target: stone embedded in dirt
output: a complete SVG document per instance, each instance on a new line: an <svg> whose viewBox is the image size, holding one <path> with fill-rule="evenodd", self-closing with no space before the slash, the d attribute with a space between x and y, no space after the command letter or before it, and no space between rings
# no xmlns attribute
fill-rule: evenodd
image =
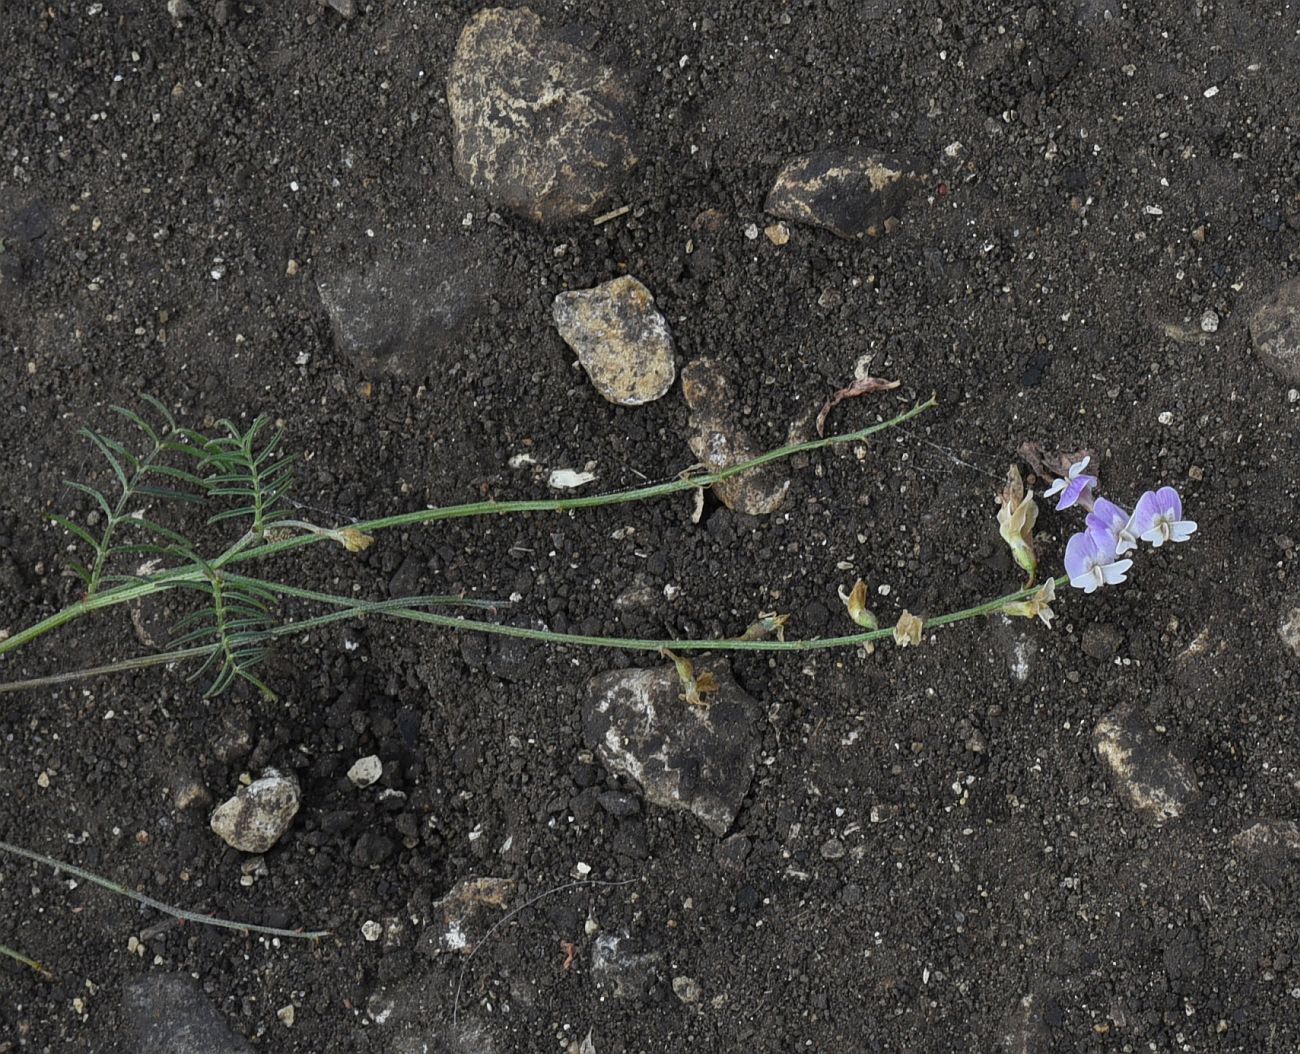
<svg viewBox="0 0 1300 1054"><path fill-rule="evenodd" d="M640 802L634 796L611 790L599 794L597 800L600 806L609 814L618 819L627 819L640 814Z"/></svg>
<svg viewBox="0 0 1300 1054"><path fill-rule="evenodd" d="M576 352L578 360L603 398L618 405L634 406L657 400L671 388L676 376L674 347L665 319L655 307L650 289L631 275L616 278L589 289L561 293L554 300L553 317L561 338Z"/></svg>
<svg viewBox="0 0 1300 1054"><path fill-rule="evenodd" d="M1122 635L1116 627L1108 623L1091 624L1082 632L1081 649L1092 658L1102 661L1111 659L1118 651L1123 641Z"/></svg>
<svg viewBox="0 0 1300 1054"><path fill-rule="evenodd" d="M540 223L557 222L592 213L637 162L630 112L632 97L620 74L597 61L588 52L545 31L539 18L528 8L488 8L471 17L459 36L447 80L447 97L454 128L454 167L460 178L492 200Z"/></svg>
<svg viewBox="0 0 1300 1054"><path fill-rule="evenodd" d="M1053 1049L1051 1033L1044 1019L1043 1001L1033 993L1023 996L1004 1021L998 1036L1000 1050L1008 1054L1050 1054Z"/></svg>
<svg viewBox="0 0 1300 1054"><path fill-rule="evenodd" d="M234 796L217 807L211 818L210 826L231 848L250 853L266 853L289 828L300 806L300 789L297 779L292 773L285 775L274 769L267 769L259 779L238 790Z"/></svg>
<svg viewBox="0 0 1300 1054"><path fill-rule="evenodd" d="M702 992L701 986L697 980L687 975L679 975L672 978L671 985L674 993L681 1002L688 1005L698 1003Z"/></svg>
<svg viewBox="0 0 1300 1054"><path fill-rule="evenodd" d="M455 236L433 242L397 240L367 260L325 271L316 283L320 299L329 317L336 348L366 375L391 375L418 380L444 371L446 353L455 346L471 322L486 304L493 285L486 257L486 246L477 239Z"/></svg>
<svg viewBox="0 0 1300 1054"><path fill-rule="evenodd" d="M177 811L186 811L209 808L212 803L211 793L198 776L191 773L184 773L178 779L173 794L173 801Z"/></svg>
<svg viewBox="0 0 1300 1054"><path fill-rule="evenodd" d="M1279 624L1278 629L1279 636L1286 647L1296 656L1300 658L1300 606L1290 610Z"/></svg>
<svg viewBox="0 0 1300 1054"><path fill-rule="evenodd" d="M381 833L374 831L367 831L360 835L353 847L352 858L354 865L365 867L376 866L385 862L391 857L396 848L393 841Z"/></svg>
<svg viewBox="0 0 1300 1054"><path fill-rule="evenodd" d="M134 1041L130 1048L136 1054L252 1054L254 1048L242 1037L232 1031L222 1015L188 974L151 974L125 983L123 987L124 1009Z"/></svg>
<svg viewBox="0 0 1300 1054"><path fill-rule="evenodd" d="M538 645L523 639L497 634L466 632L460 637L460 651L463 661L472 669L486 669L491 675L512 683L527 679L536 673L544 658L544 653ZM540 627L523 616L505 620L507 624L536 629Z"/></svg>
<svg viewBox="0 0 1300 1054"><path fill-rule="evenodd" d="M1093 730L1093 747L1108 770L1117 791L1133 809L1157 826L1181 817L1199 792L1194 773L1135 706L1125 703L1102 717Z"/></svg>
<svg viewBox="0 0 1300 1054"><path fill-rule="evenodd" d="M222 711L220 721L220 728L212 742L212 753L217 760L226 764L238 761L248 755L253 749L254 728L251 715L247 709L239 706L225 706Z"/></svg>
<svg viewBox="0 0 1300 1054"><path fill-rule="evenodd" d="M1249 322L1249 329L1253 344L1262 362L1281 379L1289 383L1300 383L1300 278L1293 278L1281 284L1270 298L1256 309Z"/></svg>
<svg viewBox="0 0 1300 1054"><path fill-rule="evenodd" d="M357 760L347 771L347 778L355 786L359 788L367 787L377 782L383 773L383 763L377 755L368 755Z"/></svg>
<svg viewBox="0 0 1300 1054"><path fill-rule="evenodd" d="M1232 840L1233 847L1241 851L1263 855L1300 857L1300 824L1291 820L1270 819L1258 822L1238 833Z"/></svg>
<svg viewBox="0 0 1300 1054"><path fill-rule="evenodd" d="M696 674L713 673L719 689L704 696L707 706L695 706L684 700L682 684L674 666L610 671L590 680L583 712L584 739L609 771L636 780L648 801L660 806L691 811L721 838L733 823L752 781L759 749L760 706L737 685L724 658L696 660Z"/></svg>
<svg viewBox="0 0 1300 1054"><path fill-rule="evenodd" d="M694 455L707 470L715 471L746 461L761 452L753 446L747 432L739 425L735 399L729 379L719 364L714 359L702 358L691 362L682 370L682 389L690 409L689 426L692 433L688 443ZM785 498L789 485L772 466L767 464L714 484L712 490L729 509L748 515L766 515L774 511Z"/></svg>
<svg viewBox="0 0 1300 1054"><path fill-rule="evenodd" d="M430 918L417 945L417 951L429 957L444 953L468 955L505 910L517 886L517 881L490 877L478 877L463 880L455 885L452 890L432 904Z"/></svg>
<svg viewBox="0 0 1300 1054"><path fill-rule="evenodd" d="M927 172L918 164L860 148L824 150L794 158L782 169L766 199L765 208L768 213L783 219L825 228L844 238L860 238L865 235L875 236L886 230L886 221L897 216L909 196L925 184Z"/></svg>
<svg viewBox="0 0 1300 1054"><path fill-rule="evenodd" d="M593 941L590 975L598 991L618 999L641 998L654 986L660 968L664 961L664 953L656 951L639 951L628 935L602 934Z"/></svg>

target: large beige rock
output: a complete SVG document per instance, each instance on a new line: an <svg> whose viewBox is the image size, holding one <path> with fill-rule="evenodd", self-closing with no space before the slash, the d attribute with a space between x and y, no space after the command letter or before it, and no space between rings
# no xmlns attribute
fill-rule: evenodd
<svg viewBox="0 0 1300 1054"><path fill-rule="evenodd" d="M660 399L671 387L676 377L674 347L666 322L655 306L649 289L633 276L623 276L586 290L561 293L554 301L553 317L561 337L573 349L596 389L610 402L628 407Z"/></svg>
<svg viewBox="0 0 1300 1054"><path fill-rule="evenodd" d="M636 161L630 112L631 95L620 75L581 48L548 35L537 15L527 8L488 8L472 16L460 34L447 80L447 96L454 129L454 166L459 177L494 201L540 223L558 222L591 213L613 190Z"/></svg>

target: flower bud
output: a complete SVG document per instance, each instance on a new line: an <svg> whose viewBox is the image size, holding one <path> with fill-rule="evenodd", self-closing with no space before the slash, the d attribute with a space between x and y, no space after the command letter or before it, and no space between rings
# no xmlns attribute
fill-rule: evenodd
<svg viewBox="0 0 1300 1054"><path fill-rule="evenodd" d="M350 553L361 552L368 548L374 541L373 537L368 535L353 527L345 527L337 532L338 539Z"/></svg>
<svg viewBox="0 0 1300 1054"><path fill-rule="evenodd" d="M1049 604L1055 599L1055 579L1048 579L1041 587L1028 597L1006 604L1002 610L1005 615L1039 619L1048 627L1055 616Z"/></svg>
<svg viewBox="0 0 1300 1054"><path fill-rule="evenodd" d="M868 586L865 582L859 578L850 592L846 594L841 586L838 591L839 597L844 604L851 619L859 626L867 630L874 630L879 628L879 623L875 615L867 609Z"/></svg>

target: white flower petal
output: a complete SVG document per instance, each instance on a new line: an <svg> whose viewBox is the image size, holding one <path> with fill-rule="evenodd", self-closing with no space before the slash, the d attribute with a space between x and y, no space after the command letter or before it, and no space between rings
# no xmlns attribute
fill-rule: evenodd
<svg viewBox="0 0 1300 1054"><path fill-rule="evenodd" d="M1095 573L1090 572L1085 575L1075 577L1070 579L1070 583L1073 587L1081 589L1087 594L1094 592L1099 587Z"/></svg>
<svg viewBox="0 0 1300 1054"><path fill-rule="evenodd" d="M1197 523L1194 521L1185 521L1178 521L1170 525L1170 538L1175 542L1182 542L1188 540L1197 529Z"/></svg>
<svg viewBox="0 0 1300 1054"><path fill-rule="evenodd" d="M1126 579L1126 573L1131 568L1133 561L1125 559L1106 565L1102 568L1103 577L1106 584L1113 585L1123 583Z"/></svg>
<svg viewBox="0 0 1300 1054"><path fill-rule="evenodd" d="M1063 478L1057 478L1043 493L1043 497L1050 497L1062 492L1067 487L1067 481Z"/></svg>

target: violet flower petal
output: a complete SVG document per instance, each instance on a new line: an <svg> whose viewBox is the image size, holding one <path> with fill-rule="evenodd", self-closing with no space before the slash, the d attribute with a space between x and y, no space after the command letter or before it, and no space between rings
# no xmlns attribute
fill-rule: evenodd
<svg viewBox="0 0 1300 1054"><path fill-rule="evenodd" d="M1084 505L1088 503L1090 488L1097 484L1096 477L1080 474L1072 477L1064 489L1056 507L1058 511L1071 507L1083 499Z"/></svg>
<svg viewBox="0 0 1300 1054"><path fill-rule="evenodd" d="M1098 497L1095 502L1093 511L1088 514L1085 521L1088 528L1109 534L1113 542L1116 554L1121 555L1130 549L1136 548L1137 537L1128 530L1130 514L1121 507L1105 498Z"/></svg>

